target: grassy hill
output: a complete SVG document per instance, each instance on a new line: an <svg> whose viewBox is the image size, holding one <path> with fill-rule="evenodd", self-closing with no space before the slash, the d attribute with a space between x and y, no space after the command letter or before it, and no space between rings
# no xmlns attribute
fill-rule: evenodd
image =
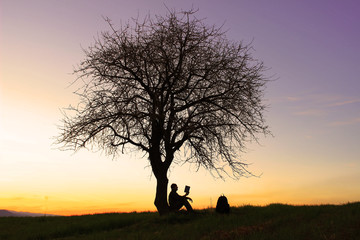
<svg viewBox="0 0 360 240"><path fill-rule="evenodd" d="M277 239L325 239L360 239L360 202L341 205L296 206L273 204L264 207L250 206L245 206L231 209L231 214L227 215L216 214L213 209L203 210L194 215L183 213L160 216L156 213L118 213L65 217L42 217L32 218L28 217L18 218L10 217L0 218L0 240L13 239L64 239L68 240L75 239L192 239Z"/></svg>

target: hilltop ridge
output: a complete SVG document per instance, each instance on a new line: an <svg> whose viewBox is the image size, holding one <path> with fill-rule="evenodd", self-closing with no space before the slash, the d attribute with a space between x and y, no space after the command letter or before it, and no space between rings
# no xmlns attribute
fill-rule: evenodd
<svg viewBox="0 0 360 240"><path fill-rule="evenodd" d="M22 212L12 211L10 210L0 209L0 217L33 217L50 216L56 216L56 215L40 213L36 213Z"/></svg>

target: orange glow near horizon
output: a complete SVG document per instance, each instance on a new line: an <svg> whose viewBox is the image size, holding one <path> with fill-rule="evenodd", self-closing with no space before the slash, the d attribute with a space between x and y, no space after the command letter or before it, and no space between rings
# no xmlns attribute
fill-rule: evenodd
<svg viewBox="0 0 360 240"><path fill-rule="evenodd" d="M62 197L39 197L27 198L26 196L9 199L0 198L3 209L20 212L26 212L65 216L110 213L144 212L150 211L153 212L157 210L152 203L152 197L146 196L138 196L145 200L141 203L121 203L116 200L111 201L107 200L101 201L89 200L89 198L79 198L76 200L67 200ZM295 205L299 205L344 204L351 202L356 202L358 198L353 198L353 201L340 197L337 199L330 199L326 194L321 198L313 199L301 198L300 193L294 196L283 196L285 199L273 196L279 193L266 193L264 194L258 194L236 195L233 194L227 195L229 202L232 207L239 207L244 205L263 206L275 203ZM197 197L192 197L195 202L192 204L195 209L201 209L214 208L216 205L217 197L210 198L202 196L195 196ZM134 199L128 199L136 201L139 198ZM202 202L202 204L196 203L197 202ZM107 199L111 199L111 197L107 197Z"/></svg>
<svg viewBox="0 0 360 240"><path fill-rule="evenodd" d="M130 175L123 184L118 182L111 184L110 181L105 180L106 184L96 185L94 181L89 181L88 185L93 187L85 187L84 183L79 183L71 186L71 182L64 182L64 187L50 190L48 186L42 189L31 188L21 195L18 190L4 189L0 202L2 208L15 211L62 215L66 216L115 212L131 212L156 211L153 201L155 193L155 180L144 177L141 181L132 179ZM183 194L180 189L187 184L191 185L190 197L194 200L193 205L194 209L214 208L218 197L222 194L226 195L231 206L256 205L262 206L275 203L298 205L327 204L341 204L358 201L358 187L354 185L345 190L336 178L324 185L322 183L306 185L292 184L288 185L284 184L280 187L270 187L269 184L273 186L280 185L280 179L264 177L260 178L248 178L237 181L231 180L225 182L221 180L216 180L204 171L198 173L188 174L186 184L182 177L188 169L180 167L178 172L175 167L170 177L170 182L176 182L179 186L179 194ZM354 175L348 181L360 181L359 176ZM296 179L288 176L289 180L296 181ZM39 185L42 180L34 184Z"/></svg>

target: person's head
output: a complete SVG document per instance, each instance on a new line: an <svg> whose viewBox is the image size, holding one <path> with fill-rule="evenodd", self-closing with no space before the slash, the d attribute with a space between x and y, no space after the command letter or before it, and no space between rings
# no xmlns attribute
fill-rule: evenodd
<svg viewBox="0 0 360 240"><path fill-rule="evenodd" d="M178 189L177 184L173 183L172 185L171 183L171 190L173 191L177 191Z"/></svg>

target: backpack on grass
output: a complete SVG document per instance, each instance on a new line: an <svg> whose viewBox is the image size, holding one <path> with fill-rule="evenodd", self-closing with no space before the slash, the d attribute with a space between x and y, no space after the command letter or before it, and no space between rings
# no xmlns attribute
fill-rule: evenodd
<svg viewBox="0 0 360 240"><path fill-rule="evenodd" d="M226 196L223 195L219 197L217 203L216 208L216 212L219 213L226 214L224 213L228 214L230 211L230 207L228 203L228 201L226 197Z"/></svg>

